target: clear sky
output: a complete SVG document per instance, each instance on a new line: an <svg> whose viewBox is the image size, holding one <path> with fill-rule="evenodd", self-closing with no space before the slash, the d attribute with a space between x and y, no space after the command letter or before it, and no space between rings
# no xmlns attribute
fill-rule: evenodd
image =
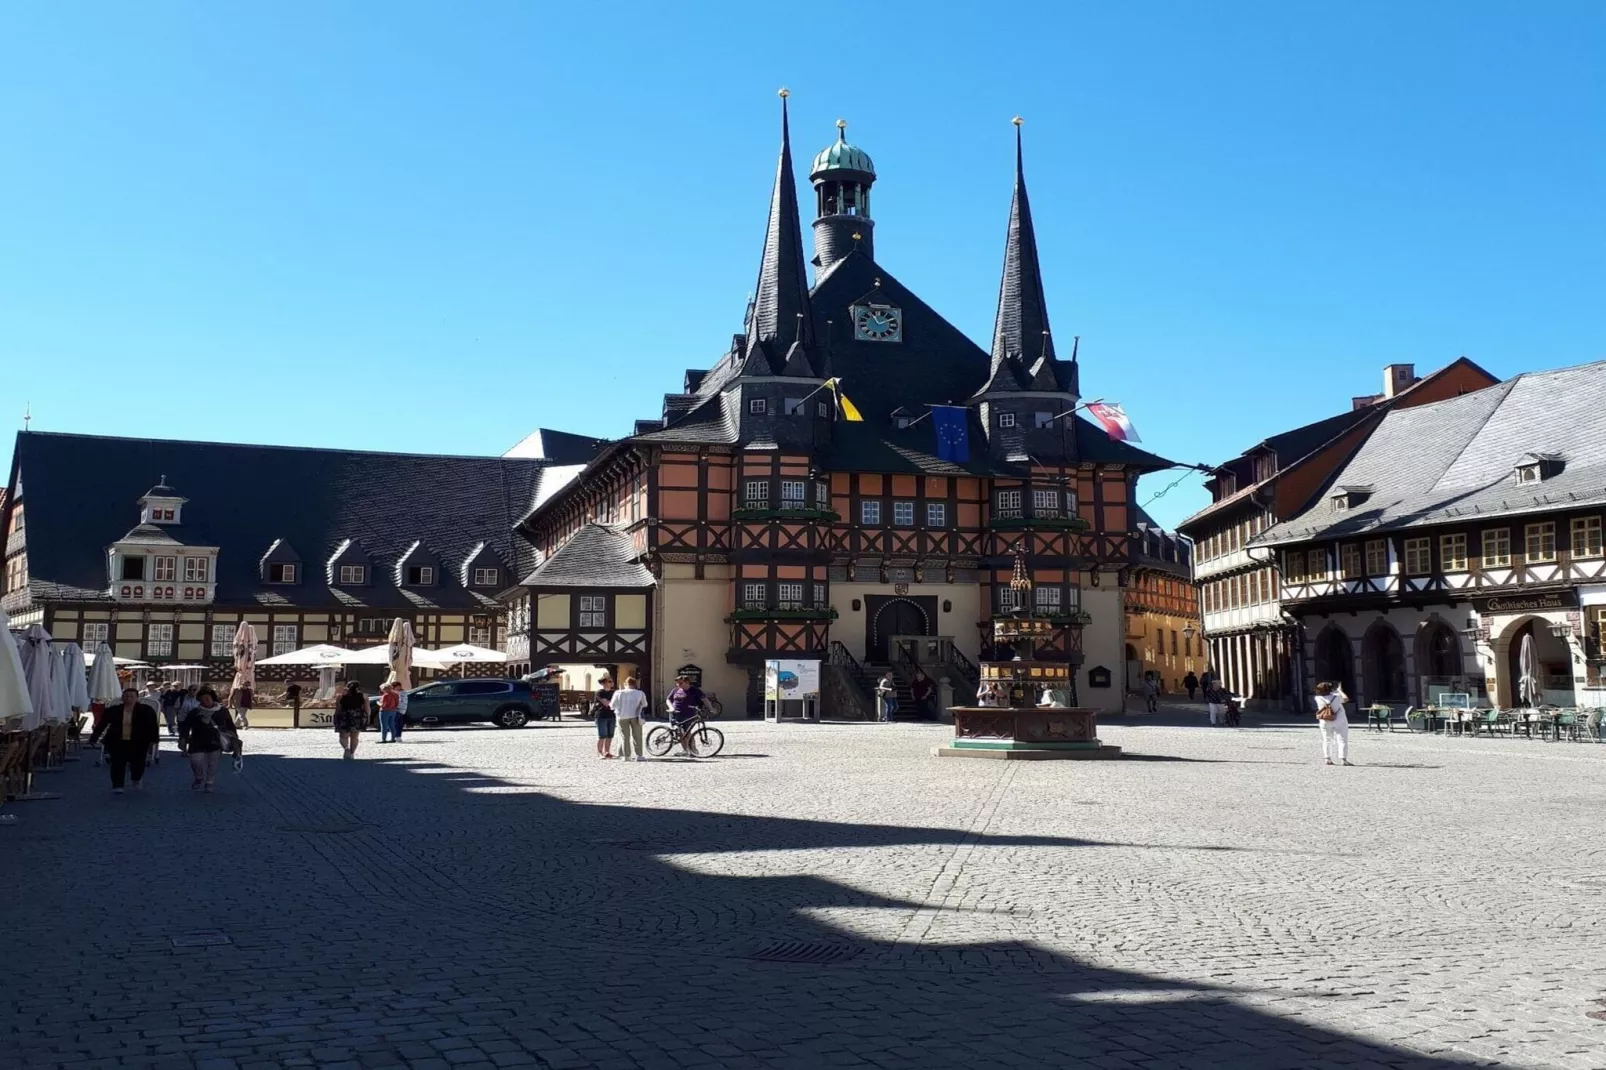
<svg viewBox="0 0 1606 1070"><path fill-rule="evenodd" d="M728 344L755 276L778 137L777 87L790 87L799 176L840 115L877 164L877 259L985 347L990 338L1010 189L1012 115L1026 116L1027 167L1056 337L1082 336L1083 390L1124 402L1150 449L1177 460L1211 462L1380 387L1383 364L1414 361L1422 371L1467 354L1501 376L1606 357L1606 6L1599 3L862 3L214 2L11 0L0 16L0 412L8 433L31 402L36 429L467 453L501 452L538 424L616 437ZM1205 500L1189 480L1151 506L1169 524ZM1147 477L1145 498L1172 480Z"/></svg>

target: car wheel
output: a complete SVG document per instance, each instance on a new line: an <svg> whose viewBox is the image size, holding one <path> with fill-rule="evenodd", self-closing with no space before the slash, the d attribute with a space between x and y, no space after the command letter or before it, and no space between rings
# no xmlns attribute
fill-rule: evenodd
<svg viewBox="0 0 1606 1070"><path fill-rule="evenodd" d="M529 722L529 714L523 709L516 707L507 707L497 711L493 717L493 721L498 727L510 729L522 727Z"/></svg>

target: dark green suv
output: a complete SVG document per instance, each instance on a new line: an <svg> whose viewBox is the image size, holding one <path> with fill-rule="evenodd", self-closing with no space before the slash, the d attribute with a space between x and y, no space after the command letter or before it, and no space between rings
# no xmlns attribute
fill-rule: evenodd
<svg viewBox="0 0 1606 1070"><path fill-rule="evenodd" d="M406 727L484 723L488 722L503 728L518 728L537 718L558 716L556 697L534 689L530 683L520 680L486 678L436 681L408 691L405 718Z"/></svg>

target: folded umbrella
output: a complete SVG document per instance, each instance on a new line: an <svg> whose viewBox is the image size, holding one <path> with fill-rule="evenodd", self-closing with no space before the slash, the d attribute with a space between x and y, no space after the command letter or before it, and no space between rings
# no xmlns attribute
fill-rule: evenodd
<svg viewBox="0 0 1606 1070"><path fill-rule="evenodd" d="M26 680L24 667L16 641L9 629L8 621L4 611L0 609L0 721L19 716L24 717L25 727L33 727L25 722L33 713L33 706Z"/></svg>
<svg viewBox="0 0 1606 1070"><path fill-rule="evenodd" d="M40 624L34 624L23 633L20 652L31 708L24 716L23 729L30 732L49 718L52 702L52 666L55 662L50 636Z"/></svg>

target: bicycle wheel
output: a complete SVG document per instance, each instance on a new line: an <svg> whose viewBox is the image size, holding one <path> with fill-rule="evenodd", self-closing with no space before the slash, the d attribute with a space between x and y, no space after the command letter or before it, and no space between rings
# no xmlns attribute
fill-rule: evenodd
<svg viewBox="0 0 1606 1070"><path fill-rule="evenodd" d="M645 746L649 754L655 757L662 757L668 754L675 741L675 734L669 726L659 725L651 730L647 735L645 742Z"/></svg>
<svg viewBox="0 0 1606 1070"><path fill-rule="evenodd" d="M687 735L686 744L688 752L697 758L710 758L716 756L723 749L724 739L721 731L706 724L701 724L692 729Z"/></svg>

